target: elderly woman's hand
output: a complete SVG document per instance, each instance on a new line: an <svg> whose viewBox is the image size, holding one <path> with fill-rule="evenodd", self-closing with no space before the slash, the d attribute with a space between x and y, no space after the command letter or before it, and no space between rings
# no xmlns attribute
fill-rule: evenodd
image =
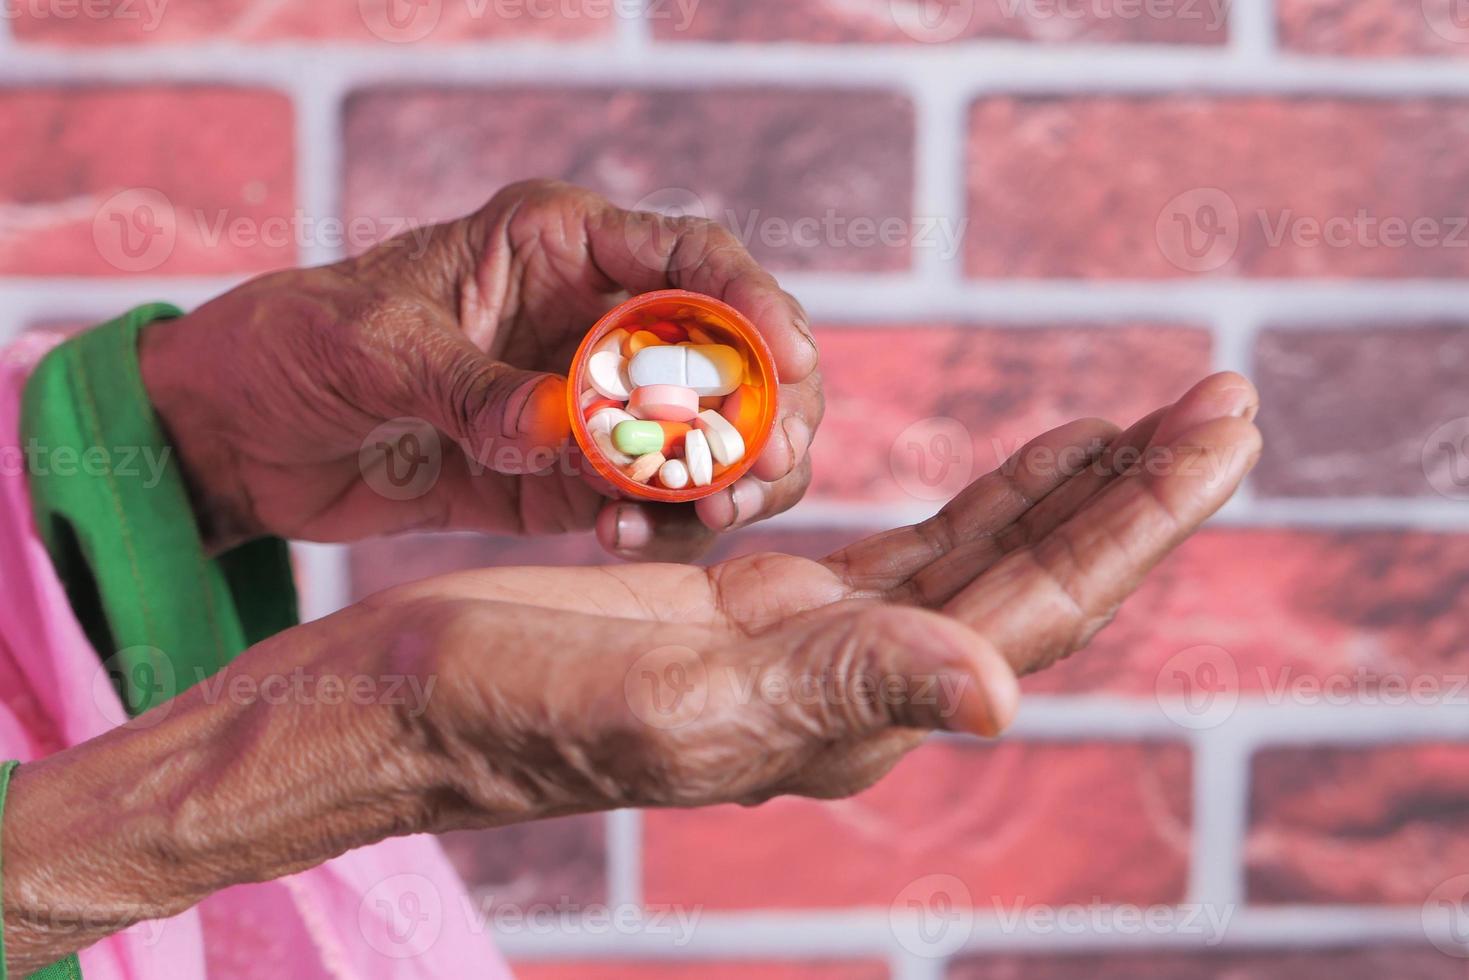
<svg viewBox="0 0 1469 980"><path fill-rule="evenodd" d="M614 807L757 803L776 795L842 796L873 783L932 728L993 735L1010 723L1019 698L1016 676L1045 667L1087 643L1152 567L1225 501L1258 456L1254 390L1239 376L1220 374L1122 434L1100 420L1078 421L1040 437L924 523L863 540L819 562L766 553L702 569L673 565L473 571L401 587L257 645L217 676L101 738L20 769L13 788L5 835L6 938L13 970L30 969L132 921L175 913L230 883L272 878L388 835L500 824ZM79 913L81 935L54 927L56 906ZM288 698L234 697L231 691L264 692L276 676Z"/></svg>
<svg viewBox="0 0 1469 980"><path fill-rule="evenodd" d="M141 353L145 384L186 465L206 538L217 549L259 533L334 542L419 527L544 534L597 527L604 546L625 557L680 561L700 554L718 532L788 509L809 483L808 445L823 413L815 350L805 312L752 258L729 231L709 221L624 211L584 189L543 181L511 185L474 215L386 242L360 257L321 268L270 274L234 290L180 320L154 325L144 333ZM610 502L577 460L539 473L568 434L562 377L579 342L600 315L625 296L673 286L720 297L750 317L771 346L781 376L780 419L753 472L733 487L692 507ZM358 465L363 441L385 423L405 416L425 420L449 440L436 484L409 500L380 494Z"/></svg>

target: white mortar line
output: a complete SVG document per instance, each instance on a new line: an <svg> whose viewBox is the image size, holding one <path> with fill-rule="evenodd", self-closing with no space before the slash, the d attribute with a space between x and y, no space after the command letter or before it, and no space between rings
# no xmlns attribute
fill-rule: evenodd
<svg viewBox="0 0 1469 980"><path fill-rule="evenodd" d="M348 551L347 546L304 542L291 542L293 562L299 570L301 608L300 613L302 622L309 622L340 610L350 603L351 597Z"/></svg>
<svg viewBox="0 0 1469 980"><path fill-rule="evenodd" d="M606 820L608 903L615 908L642 905L642 855L643 823L641 811L625 808L607 813Z"/></svg>
<svg viewBox="0 0 1469 980"><path fill-rule="evenodd" d="M829 958L855 959L886 955L916 962L925 958L904 952L895 939L886 909L857 907L843 910L772 910L746 913L702 911L689 942L677 946L668 935L644 932L619 935L580 928L574 923L554 934L496 933L496 941L507 955L516 959L634 958L703 960L804 959ZM977 908L969 938L958 955L1003 951L1049 955L1114 950L1245 950L1351 948L1390 943L1423 943L1424 935L1420 910L1416 907L1345 906L1295 906L1209 909L1229 916L1219 942L1202 929L1187 931L1181 916L1179 929L1142 935L1113 928L1051 929L1033 930L1008 924L988 905ZM1102 913L1136 906L1100 905Z"/></svg>
<svg viewBox="0 0 1469 980"><path fill-rule="evenodd" d="M702 87L749 84L774 84L902 87L915 78L947 78L963 99L999 92L1056 93L1126 92L1172 94L1182 90L1225 93L1332 93L1376 98L1406 95L1460 95L1469 93L1469 76L1453 58L1369 59L1283 55L1267 60L1240 57L1236 50L1166 45L1055 46L1005 41L938 46L753 45L682 42L658 44L658 58L646 58L639 47L595 39L570 43L513 41L393 49L343 44L299 43L248 45L221 42L169 47L165 59L152 46L77 49L14 46L0 66L0 82L185 80L288 87L304 65L338 71L345 85L493 83L503 81L606 85L658 85L688 89L691 77Z"/></svg>
<svg viewBox="0 0 1469 980"><path fill-rule="evenodd" d="M6 59L10 58L10 53L16 45L13 33L12 17L0 17L0 54Z"/></svg>
<svg viewBox="0 0 1469 980"><path fill-rule="evenodd" d="M635 17L627 17L617 14L615 35L618 54L628 58L645 56L646 50L653 42L652 24L646 15L648 0L639 5L639 15Z"/></svg>
<svg viewBox="0 0 1469 980"><path fill-rule="evenodd" d="M1192 764L1193 785L1189 901L1221 908L1240 905L1244 897L1243 874L1250 793L1249 748L1229 737L1229 732L1204 732L1195 737Z"/></svg>
<svg viewBox="0 0 1469 980"><path fill-rule="evenodd" d="M1277 53L1276 6L1273 0L1230 0L1229 28L1231 49L1239 56L1254 63L1267 66Z"/></svg>
<svg viewBox="0 0 1469 980"><path fill-rule="evenodd" d="M968 220L965 174L968 102L942 77L931 77L914 86L910 93L914 101L916 126L913 207L914 224L908 236L912 241L921 233L932 233L937 228L942 238L912 248L913 272L922 290L960 283L963 273L962 222ZM951 254L945 254L949 235L958 238Z"/></svg>
<svg viewBox="0 0 1469 980"><path fill-rule="evenodd" d="M890 980L944 980L947 974L945 961L937 958L920 956L906 951L900 951L892 956L889 962Z"/></svg>

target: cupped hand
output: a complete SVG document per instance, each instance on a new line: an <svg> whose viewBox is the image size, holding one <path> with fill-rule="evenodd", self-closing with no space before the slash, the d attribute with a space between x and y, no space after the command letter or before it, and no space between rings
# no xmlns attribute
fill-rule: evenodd
<svg viewBox="0 0 1469 980"><path fill-rule="evenodd" d="M927 521L865 539L818 562L776 553L737 558L708 568L653 564L567 569L516 568L467 572L392 589L366 601L360 610L391 624L402 645L428 651L444 682L428 713L450 806L435 829L586 809L760 801L778 794L847 796L878 779L931 728L992 735L1009 725L1020 697L1016 677L1046 667L1089 642L1152 567L1227 499L1259 455L1255 390L1239 375L1222 374L1203 381L1178 402L1122 432L1102 420L1081 420L1042 435Z"/></svg>
<svg viewBox="0 0 1469 980"><path fill-rule="evenodd" d="M264 532L307 540L340 541L416 528L451 528L534 534L596 529L604 546L623 557L683 561L705 551L715 534L788 509L809 484L808 446L823 413L816 352L805 313L727 230L709 221L622 210L587 190L539 180L508 187L472 216L395 238L356 258L325 267L272 274L243 285L177 321L156 324L145 331L140 353L145 383L186 468L207 542L216 549ZM732 487L691 507L611 500L613 491L568 444L563 378L579 341L598 318L627 295L679 287L721 298L748 316L770 344L782 382L778 424L751 473ZM433 467L433 478L401 488L383 481L387 467L407 473L420 464ZM394 419L422 420L409 444Z"/></svg>

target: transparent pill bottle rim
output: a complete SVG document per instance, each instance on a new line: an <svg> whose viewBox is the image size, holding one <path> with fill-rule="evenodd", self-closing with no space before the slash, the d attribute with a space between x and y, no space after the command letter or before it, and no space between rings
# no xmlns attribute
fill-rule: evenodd
<svg viewBox="0 0 1469 980"><path fill-rule="evenodd" d="M576 351L568 374L567 401L572 433L580 450L598 474L629 498L682 504L710 496L732 485L749 470L766 445L777 415L778 377L768 344L747 317L719 299L684 290L665 290L636 295L608 312L591 328ZM590 387L586 365L596 347L612 332L621 328L630 334L644 326L667 320L683 326L696 325L716 343L726 343L741 352L745 367L744 383L756 389L760 405L749 431L741 430L746 452L738 462L728 466L715 465L711 484L674 490L634 481L602 453L592 438L582 407L582 397Z"/></svg>

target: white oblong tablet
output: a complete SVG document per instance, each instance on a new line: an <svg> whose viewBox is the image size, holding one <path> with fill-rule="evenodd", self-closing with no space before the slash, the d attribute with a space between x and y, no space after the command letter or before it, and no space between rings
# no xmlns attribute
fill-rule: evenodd
<svg viewBox="0 0 1469 980"><path fill-rule="evenodd" d="M717 345L662 345L645 348L634 355L628 363L627 376L631 387L666 385L691 388L700 397L725 395L736 389L743 379L744 367L740 353L731 346Z"/></svg>
<svg viewBox="0 0 1469 980"><path fill-rule="evenodd" d="M629 383L627 362L621 355L613 351L601 351L591 356L587 363L587 375L589 382L595 390L605 398L626 401L630 396L631 385Z"/></svg>
<svg viewBox="0 0 1469 980"><path fill-rule="evenodd" d="M622 422L635 420L631 414L623 410L611 407L605 407L592 415L586 422L588 431L595 435L598 432L609 432Z"/></svg>
<svg viewBox="0 0 1469 980"><path fill-rule="evenodd" d="M714 410L704 410L694 419L694 426L705 435L713 458L722 465L732 465L742 459L745 453L744 441L739 431L730 421Z"/></svg>
<svg viewBox="0 0 1469 980"><path fill-rule="evenodd" d="M641 349L629 360L627 372L631 387L635 388L648 386L667 385L684 387L683 380L686 369L686 348L672 345L659 345Z"/></svg>
<svg viewBox="0 0 1469 980"><path fill-rule="evenodd" d="M690 474L687 466L683 460L677 459L670 459L665 461L658 471L658 477L661 484L666 488L672 490L679 490L685 488L690 483Z"/></svg>
<svg viewBox="0 0 1469 980"><path fill-rule="evenodd" d="M707 486L713 482L713 459L708 442L702 430L694 429L686 433L684 445L684 459L694 486Z"/></svg>
<svg viewBox="0 0 1469 980"><path fill-rule="evenodd" d="M693 389L701 396L725 395L735 390L743 379L744 369L743 359L737 350L728 345L699 345L682 348L686 353L685 385Z"/></svg>

